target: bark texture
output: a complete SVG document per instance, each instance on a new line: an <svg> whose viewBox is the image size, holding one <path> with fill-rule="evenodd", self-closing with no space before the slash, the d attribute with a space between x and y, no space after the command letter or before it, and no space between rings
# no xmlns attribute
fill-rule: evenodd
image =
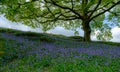
<svg viewBox="0 0 120 72"><path fill-rule="evenodd" d="M83 21L82 26L83 24L84 36L84 41L86 42L90 42L91 40L91 30L90 26L89 21Z"/></svg>

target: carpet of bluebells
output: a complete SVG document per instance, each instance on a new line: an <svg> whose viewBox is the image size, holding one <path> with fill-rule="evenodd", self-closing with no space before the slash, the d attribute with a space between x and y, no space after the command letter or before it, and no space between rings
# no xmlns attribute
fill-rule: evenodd
<svg viewBox="0 0 120 72"><path fill-rule="evenodd" d="M75 41L67 39L68 38L60 38L54 37L47 35L42 36L38 37L34 36L26 36L18 34L8 33L0 33L0 72L120 72L120 46L104 44L105 43L89 42Z"/></svg>

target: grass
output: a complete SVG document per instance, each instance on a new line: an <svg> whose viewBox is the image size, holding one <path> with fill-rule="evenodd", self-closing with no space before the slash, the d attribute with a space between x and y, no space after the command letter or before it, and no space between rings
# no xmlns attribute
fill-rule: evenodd
<svg viewBox="0 0 120 72"><path fill-rule="evenodd" d="M3 38L1 39L0 39L2 43L3 41L2 45L2 49L1 52L5 52L2 54L1 54L0 59L0 61L1 59L0 64L3 64L1 62L5 60L6 62L14 59L15 57L16 59L16 55L17 51L15 50L15 46L13 45L15 41L9 40ZM16 42L16 44L17 44L17 43Z"/></svg>
<svg viewBox="0 0 120 72"><path fill-rule="evenodd" d="M5 28L0 28L0 32L3 33L12 33L16 36L26 36L30 39L32 40L36 40L47 41L48 39L48 42L53 42L53 41L56 37L58 41L58 37L59 39L70 40L78 42L83 41L83 37L79 36L70 36L68 37L63 35L59 35L46 33L38 33L27 31L26 32L18 30ZM120 46L120 43L114 42L110 42L96 41L91 41L94 43L98 43L111 45L116 46Z"/></svg>
<svg viewBox="0 0 120 72"><path fill-rule="evenodd" d="M67 58L58 57L53 59L52 57L51 59L49 55L47 55L41 58L43 59L41 60L37 58L35 57L37 56L31 56L20 59L17 59L13 62L8 63L8 65L3 66L1 70L1 71L6 72L15 72L13 71L27 72L31 71L34 72L32 71L37 72L46 72L44 71L51 72L118 72L120 67L120 62L119 60L120 58L113 59L109 58L106 58L98 56L91 56L84 54L79 57L81 58L69 58L65 59Z"/></svg>
<svg viewBox="0 0 120 72"><path fill-rule="evenodd" d="M84 41L84 38L80 36L69 36L68 38L78 41Z"/></svg>
<svg viewBox="0 0 120 72"><path fill-rule="evenodd" d="M5 28L0 27L0 32L3 33L12 33L23 32L23 31L13 29Z"/></svg>
<svg viewBox="0 0 120 72"><path fill-rule="evenodd" d="M23 36L23 37L27 35L28 42L29 41L33 40L33 41L37 42L37 44L29 42L27 44L26 42L20 43L14 40L5 38L4 39L1 35L0 38L0 72L119 72L120 70L120 57L108 57L97 55L91 55L84 53L78 53L73 51L69 51L69 49L73 47L74 49L77 45L77 47L82 47L79 42L72 41L66 38L63 36L62 38L55 35L52 35L50 36L45 34L40 35L36 35L33 33L27 33L21 32L20 34L17 30L17 32L14 32L14 34L19 33L15 36ZM110 45L119 46L119 43L107 42L92 42L96 44L98 43L102 45L102 44L106 44ZM33 52L36 48L40 48L41 51L37 53L33 53L29 54L29 52ZM56 48L50 52L48 47L53 48L51 45L51 44L55 45ZM57 51L55 50L60 50L63 48L68 49L68 53L67 50L62 50L66 52L65 53ZM40 39L40 36L43 37L44 40L40 40L40 42L37 40ZM86 45L86 47L89 46L90 43L85 43ZM55 41L55 42L49 41L48 39ZM67 40L65 41L64 42L64 37ZM52 40L55 38L56 36L56 40ZM45 44L45 47L43 47L44 45L42 44ZM32 36L35 35L35 37ZM51 36L52 36L54 37L52 38ZM34 37L33 38L33 39L30 38ZM60 47L57 46L59 45ZM8 32L7 30L6 32ZM62 40L63 38L63 42ZM60 39L57 39L58 38Z"/></svg>
<svg viewBox="0 0 120 72"><path fill-rule="evenodd" d="M109 42L97 41L93 41L93 43L97 43L110 45L115 46L120 46L120 43L114 42Z"/></svg>

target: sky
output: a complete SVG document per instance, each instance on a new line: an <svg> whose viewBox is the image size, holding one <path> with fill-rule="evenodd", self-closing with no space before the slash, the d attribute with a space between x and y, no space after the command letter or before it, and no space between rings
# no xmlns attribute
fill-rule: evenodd
<svg viewBox="0 0 120 72"><path fill-rule="evenodd" d="M8 20L3 16L5 15L0 15L0 27L10 28L24 31L29 31L41 33L43 31L39 28L36 28L34 29L25 25L24 25L20 23L18 23L12 22ZM56 27L56 28L48 31L48 33L59 34L61 34L67 36L73 36L74 35L74 31L68 30L63 29L65 28L60 27ZM114 27L114 29L113 27L111 31L112 33L113 39L110 41L116 42L120 42L120 28L116 27ZM83 30L79 29L79 35L82 36L83 36L84 33ZM93 40L97 40L95 36L92 36L91 39Z"/></svg>

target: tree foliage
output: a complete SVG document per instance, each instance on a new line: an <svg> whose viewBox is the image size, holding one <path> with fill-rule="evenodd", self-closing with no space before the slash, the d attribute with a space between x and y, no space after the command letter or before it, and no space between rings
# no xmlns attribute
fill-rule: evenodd
<svg viewBox="0 0 120 72"><path fill-rule="evenodd" d="M120 17L120 7L119 9L120 4L120 0L28 0L30 1L24 0L1 0L0 2L1 8L1 12L5 14L5 17L10 20L16 22L21 22L29 26L36 27L40 27L45 31L50 30L48 29L54 28L57 26L61 26L66 28L67 29L71 29L75 31L77 33L76 29L81 28L84 30L84 37L86 41L90 41L90 37L91 31L93 32L97 30L99 30L100 31L98 36L97 38L100 39L104 40L106 39L102 39L105 38L108 40L110 40L112 38L112 34L110 33L110 29L109 24L104 24L105 14L107 12L109 13L108 18L110 20L112 20L114 16L115 17L118 19L120 19L120 18L117 17ZM100 37L101 37L103 36L103 38L99 38ZM120 24L116 24L114 25L118 25Z"/></svg>

